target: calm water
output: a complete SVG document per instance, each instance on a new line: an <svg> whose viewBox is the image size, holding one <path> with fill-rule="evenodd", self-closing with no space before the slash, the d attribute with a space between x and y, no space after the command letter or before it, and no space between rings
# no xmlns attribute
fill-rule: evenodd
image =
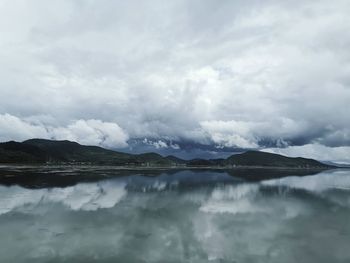
<svg viewBox="0 0 350 263"><path fill-rule="evenodd" d="M26 181L15 184L13 174L19 175L28 173L32 178L36 178L35 170L53 176L48 168L28 167L0 167L3 176L10 179L3 180L0 186L0 262L122 262L256 262L276 263L291 262L350 262L350 172L346 170L325 171L315 175L300 177L292 176L280 179L271 179L259 182L255 181L247 181L220 171L185 171L169 172L159 171L154 173L139 171L127 176L122 172L117 178L110 175L121 173L115 170L101 169L58 168L53 172L60 174L64 177L86 174L92 179L101 174L102 180L88 180L79 184L73 180L67 180L68 186L63 187L62 181L57 183L60 187L50 187L41 180L37 180L33 183Z"/></svg>

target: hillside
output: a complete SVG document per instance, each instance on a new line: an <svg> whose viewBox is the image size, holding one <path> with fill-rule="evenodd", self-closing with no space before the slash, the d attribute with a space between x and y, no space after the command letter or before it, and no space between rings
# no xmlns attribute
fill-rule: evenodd
<svg viewBox="0 0 350 263"><path fill-rule="evenodd" d="M305 168L321 168L330 167L327 165L312 159L302 158L301 157L293 158L271 153L255 151L247 151L247 152L240 154L233 155L228 158L224 161L224 165L237 166L241 166L276 167L284 167Z"/></svg>
<svg viewBox="0 0 350 263"><path fill-rule="evenodd" d="M244 153L232 155L226 159L213 159L207 160L201 159L183 160L174 156L170 156L164 157L156 153L131 154L114 151L95 146L86 146L70 141L59 141L40 139L31 139L21 143L12 141L4 143L0 143L0 163L38 163L61 164L84 164L105 165L128 166L157 167L170 167L174 166L187 167L220 167L224 168L243 167L276 167L299 168L310 168L325 169L333 167L315 160L303 158L292 158L276 154L254 151L248 151Z"/></svg>
<svg viewBox="0 0 350 263"><path fill-rule="evenodd" d="M151 153L136 155L119 152L114 151L95 146L87 146L81 145L75 142L67 141L59 141L39 139L31 139L21 143L10 141L12 142L0 143L0 163L51 163L55 164L60 163L73 163L86 164L109 165L115 165L119 166L123 165L138 166L170 166L174 163L155 153Z"/></svg>
<svg viewBox="0 0 350 263"><path fill-rule="evenodd" d="M0 143L0 162L3 163L42 163L46 161L47 159L47 153L39 148L35 146L17 142L12 141L4 143Z"/></svg>

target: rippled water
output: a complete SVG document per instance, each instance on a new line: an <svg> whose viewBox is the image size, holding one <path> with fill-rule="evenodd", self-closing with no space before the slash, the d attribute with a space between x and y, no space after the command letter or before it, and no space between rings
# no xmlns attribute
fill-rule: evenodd
<svg viewBox="0 0 350 263"><path fill-rule="evenodd" d="M13 184L9 186L0 185L0 262L187 262L267 262L271 263L296 262L350 262L350 172L346 170L333 170L310 176L273 179L257 182L248 182L224 173L209 171L194 172L182 171L172 174L161 174L154 177L138 175L111 177L100 181L80 183L65 187L29 188Z"/></svg>

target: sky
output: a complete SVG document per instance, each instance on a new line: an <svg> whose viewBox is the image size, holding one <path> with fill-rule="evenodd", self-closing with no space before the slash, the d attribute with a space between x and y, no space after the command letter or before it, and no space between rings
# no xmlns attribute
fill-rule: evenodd
<svg viewBox="0 0 350 263"><path fill-rule="evenodd" d="M0 141L16 140L21 141L31 138L65 139L130 152L156 151L165 154L174 154L183 158L201 157L216 158L249 149L257 149L293 156L299 156L350 163L350 2L346 0L293 1L201 0L148 1L90 0L0 0Z"/></svg>

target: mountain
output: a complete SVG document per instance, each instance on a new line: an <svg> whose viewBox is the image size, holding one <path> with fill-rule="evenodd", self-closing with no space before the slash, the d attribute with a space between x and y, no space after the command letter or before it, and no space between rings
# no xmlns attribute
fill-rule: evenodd
<svg viewBox="0 0 350 263"><path fill-rule="evenodd" d="M225 159L211 159L207 160L203 159L192 159L187 162L186 165L191 167L192 166L196 167L197 166L225 166Z"/></svg>
<svg viewBox="0 0 350 263"><path fill-rule="evenodd" d="M182 159L172 155L167 155L169 156L164 157L174 163L178 164L179 165L185 165L188 161Z"/></svg>
<svg viewBox="0 0 350 263"><path fill-rule="evenodd" d="M17 142L11 141L3 143L0 143L0 162L3 163L23 163L21 162L30 163L42 163L46 161L47 159L47 153L39 148L35 146Z"/></svg>
<svg viewBox="0 0 350 263"><path fill-rule="evenodd" d="M329 161L322 161L323 164L324 162L324 164L340 168L350 168L350 164L348 163L340 163Z"/></svg>
<svg viewBox="0 0 350 263"><path fill-rule="evenodd" d="M171 166L176 164L172 161L156 153L143 153L145 154L140 154L135 156L134 159L135 157L137 161L135 162L138 164L142 164L148 166L153 166L157 165L162 166Z"/></svg>
<svg viewBox="0 0 350 263"><path fill-rule="evenodd" d="M33 139L22 142L23 146L26 147L29 145L37 148L41 151L46 152L46 162L76 162L81 163L88 162L86 163L107 164L111 164L122 165L126 162L132 160L133 155L128 154L105 149L100 147L94 146L84 146L74 142L63 140L65 141L59 141L39 139Z"/></svg>
<svg viewBox="0 0 350 263"><path fill-rule="evenodd" d="M226 159L224 162L225 165L234 166L241 166L276 167L283 167L304 168L321 168L330 167L330 166L317 161L312 159L302 158L301 157L293 158L271 153L256 151L247 151L247 152L240 154L233 155Z"/></svg>
<svg viewBox="0 0 350 263"><path fill-rule="evenodd" d="M309 168L326 169L334 166L321 163L315 160L303 158L292 158L276 154L256 151L248 151L244 153L232 155L226 159L211 159L207 160L201 159L183 160L174 156L170 156L164 157L156 153L133 154L125 153L109 150L96 146L86 146L70 141L60 141L41 139L31 139L21 143L12 141L3 143L0 143L0 163L39 163L62 164L66 163L71 164L84 164L105 165L128 166L157 167L171 167L175 166L186 167L220 167L224 168L241 167L271 167L298 168Z"/></svg>
<svg viewBox="0 0 350 263"><path fill-rule="evenodd" d="M86 164L109 165L116 165L120 166L124 165L137 166L172 166L172 162L157 154L151 153L136 155L119 152L114 151L95 146L87 146L81 145L75 142L67 141L59 141L40 139L31 139L21 143L12 141L4 143L0 143L0 163L71 163Z"/></svg>

